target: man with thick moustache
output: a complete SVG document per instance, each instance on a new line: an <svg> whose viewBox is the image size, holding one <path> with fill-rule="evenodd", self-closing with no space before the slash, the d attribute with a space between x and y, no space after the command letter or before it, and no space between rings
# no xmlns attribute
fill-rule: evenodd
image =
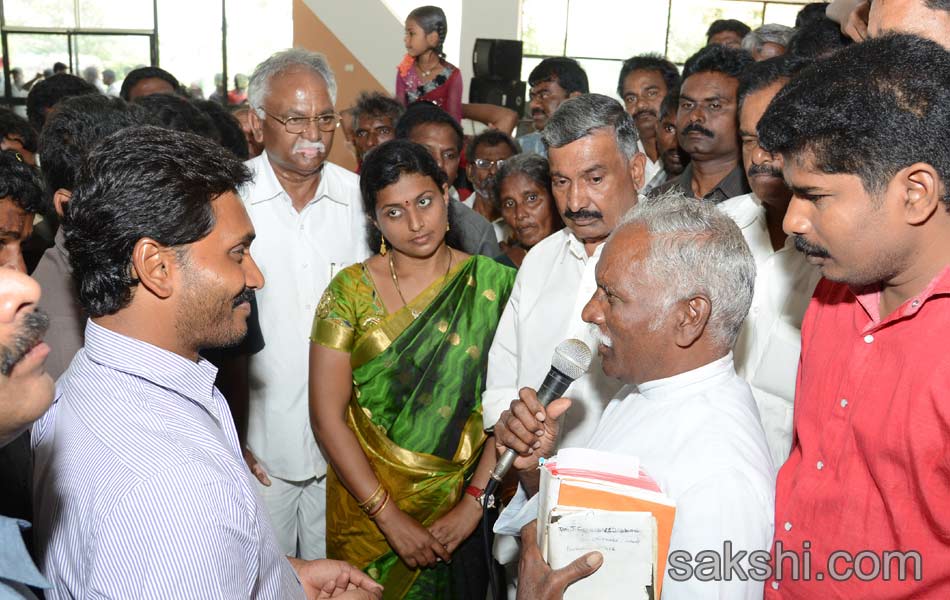
<svg viewBox="0 0 950 600"><path fill-rule="evenodd" d="M256 231L255 258L269 284L257 294L260 324L266 347L249 360L250 378L247 459L260 484L259 490L269 511L282 552L307 559L325 557L325 491L326 464L310 429L308 411L308 368L309 334L316 305L329 281L339 271L370 256L365 233L365 222L357 175L326 160L341 118L335 108L336 80L324 56L301 48L280 51L257 66L250 79L248 93L255 139L264 145L264 153L247 162L254 180L240 192Z"/></svg>

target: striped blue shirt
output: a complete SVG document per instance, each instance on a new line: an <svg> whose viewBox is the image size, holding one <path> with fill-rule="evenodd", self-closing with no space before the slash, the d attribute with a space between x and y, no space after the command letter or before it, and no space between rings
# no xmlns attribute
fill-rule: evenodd
<svg viewBox="0 0 950 600"><path fill-rule="evenodd" d="M88 321L84 345L58 383L55 404L33 427L35 538L41 569L54 588L46 594L51 598L303 598L304 593L290 564L279 551L272 528L241 455L234 424L225 400L213 384L217 370L203 358L197 363L144 342L118 334Z"/></svg>

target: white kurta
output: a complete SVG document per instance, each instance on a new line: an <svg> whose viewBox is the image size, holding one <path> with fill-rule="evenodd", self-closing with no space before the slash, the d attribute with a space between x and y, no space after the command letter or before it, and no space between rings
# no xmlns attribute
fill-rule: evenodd
<svg viewBox="0 0 950 600"><path fill-rule="evenodd" d="M252 170L253 181L240 192L257 234L250 251L265 277L265 285L257 294L260 324L266 347L250 359L248 446L270 475L293 481L303 481L326 474L326 463L316 443L310 426L308 403L309 339L316 307L331 278L342 269L370 256L357 175L336 165L324 163L319 186L313 199L299 213L278 181L265 153L245 163Z"/></svg>
<svg viewBox="0 0 950 600"><path fill-rule="evenodd" d="M670 552L687 551L694 557L703 549L722 553L724 541L731 541L734 551L769 551L773 533L775 472L749 385L735 373L731 353L713 362L673 377L624 388L608 406L587 448L640 457L640 464L658 483L662 491L677 503ZM675 581L667 574L664 578L662 600L733 599L761 599L763 582L738 580L701 582L694 578L684 582ZM528 501L521 489L496 523L495 532L512 534L537 517L537 498Z"/></svg>
<svg viewBox="0 0 950 600"><path fill-rule="evenodd" d="M486 428L494 426L501 414L517 397L520 387L538 388L549 371L555 349L564 339L579 338L595 350L590 326L582 321L581 312L597 288L593 274L604 244L599 245L593 256L588 257L583 244L566 228L551 235L531 249L520 268L508 303L499 323L489 355L486 391L482 395L483 419ZM561 443L570 446L583 445L588 441L606 405L622 385L618 380L605 376L596 355L588 373L574 382L565 395L575 400L563 423Z"/></svg>
<svg viewBox="0 0 950 600"><path fill-rule="evenodd" d="M788 238L782 250L774 251L771 244L764 209L754 195L748 194L727 200L717 206L737 221L755 259L757 271L753 301L736 343L735 350L737 373L750 382L776 469L784 463L790 451L796 378L801 346L801 322L821 273L806 261L804 255L795 250L792 237Z"/></svg>

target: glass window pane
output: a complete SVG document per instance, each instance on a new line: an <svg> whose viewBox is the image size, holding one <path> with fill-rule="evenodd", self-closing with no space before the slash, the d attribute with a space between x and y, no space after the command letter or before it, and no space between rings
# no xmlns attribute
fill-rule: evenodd
<svg viewBox="0 0 950 600"><path fill-rule="evenodd" d="M75 40L76 57L80 76L97 86L101 91L116 95L126 74L131 70L151 63L150 40L148 36L114 35L76 35ZM114 75L114 82L108 86L103 82L103 70L111 70Z"/></svg>
<svg viewBox="0 0 950 600"><path fill-rule="evenodd" d="M222 17L220 0L158 0L159 56L160 66L174 75L185 88L193 86L201 90L206 98L215 91L215 74L220 75L223 66L221 28Z"/></svg>
<svg viewBox="0 0 950 600"><path fill-rule="evenodd" d="M528 82L530 72L544 59L540 57L524 57L522 61L522 65L521 80Z"/></svg>
<svg viewBox="0 0 950 600"><path fill-rule="evenodd" d="M235 79L240 75L247 79L258 64L275 52L292 46L293 36L292 4L284 0L244 0L237 2L231 0L227 3L228 45L227 55L229 80L229 92L234 91L236 87ZM242 94L230 94L232 103L243 101Z"/></svg>
<svg viewBox="0 0 950 600"><path fill-rule="evenodd" d="M668 58L677 64L681 64L693 54L704 46L706 41L705 33L712 22L718 19L738 19L754 29L762 24L763 12L763 3L732 0L673 0L669 35Z"/></svg>
<svg viewBox="0 0 950 600"><path fill-rule="evenodd" d="M665 2L638 2L618 3L614 0L572 0L569 8L567 40L567 56L625 59L631 56L648 52L664 52L669 4Z"/></svg>
<svg viewBox="0 0 950 600"><path fill-rule="evenodd" d="M84 28L139 29L154 29L154 18L152 0L78 0L79 14L79 27Z"/></svg>
<svg viewBox="0 0 950 600"><path fill-rule="evenodd" d="M617 82L622 65L622 61L618 60L605 60L583 59L579 61L587 74L591 94L596 92L616 99L616 92Z"/></svg>
<svg viewBox="0 0 950 600"><path fill-rule="evenodd" d="M24 76L24 81L30 81L39 73L45 73L52 74L53 63L60 62L69 65L68 40L66 34L32 34L8 33L9 68L20 68Z"/></svg>
<svg viewBox="0 0 950 600"><path fill-rule="evenodd" d="M75 13L73 0L3 0L3 7L6 26L51 27L75 27Z"/></svg>
<svg viewBox="0 0 950 600"><path fill-rule="evenodd" d="M796 18L798 13L802 7L793 5L785 4L768 3L765 8L764 23L775 23L785 25L790 27L794 27Z"/></svg>
<svg viewBox="0 0 950 600"><path fill-rule="evenodd" d="M522 36L525 54L552 55L563 55L565 48L565 37L567 20L567 6L568 0L523 0L522 7Z"/></svg>

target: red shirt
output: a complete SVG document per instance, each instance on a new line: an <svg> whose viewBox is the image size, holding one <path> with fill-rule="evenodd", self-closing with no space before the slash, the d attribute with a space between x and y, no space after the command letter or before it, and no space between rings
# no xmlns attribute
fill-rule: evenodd
<svg viewBox="0 0 950 600"><path fill-rule="evenodd" d="M811 580L790 580L791 559L785 559L782 580L769 579L765 584L766 599L950 599L950 345L950 271L948 267L921 293L882 320L879 314L880 292L854 293L845 285L822 280L817 287L802 326L802 347L795 402L793 442L790 457L777 475L774 564L780 543L784 553L802 551L810 541ZM862 550L875 553L882 575L865 582L854 576L844 581L833 581L828 565L832 552L847 551L852 559L835 560L836 573L845 573ZM891 581L883 580L884 551L918 551L921 561L907 560L907 581L898 581L899 559L890 560ZM856 570L866 576L873 575L874 559L863 554ZM914 581L914 571L919 565L923 579Z"/></svg>

